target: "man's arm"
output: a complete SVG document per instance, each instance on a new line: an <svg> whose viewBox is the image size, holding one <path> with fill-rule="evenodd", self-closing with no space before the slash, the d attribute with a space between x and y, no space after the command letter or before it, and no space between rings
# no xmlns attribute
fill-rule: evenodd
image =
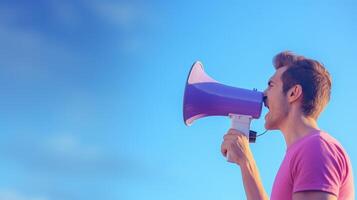
<svg viewBox="0 0 357 200"><path fill-rule="evenodd" d="M265 191L259 176L259 172L257 167L252 153L249 146L249 142L246 136L238 131L231 128L225 136L224 135L224 140L221 146L222 155L227 156L227 152L229 152L229 159L240 166L245 190L247 198L247 200L267 200L269 199Z"/></svg>
<svg viewBox="0 0 357 200"><path fill-rule="evenodd" d="M302 192L297 192L293 194L293 200L337 200L337 197L329 193L320 191L306 191Z"/></svg>

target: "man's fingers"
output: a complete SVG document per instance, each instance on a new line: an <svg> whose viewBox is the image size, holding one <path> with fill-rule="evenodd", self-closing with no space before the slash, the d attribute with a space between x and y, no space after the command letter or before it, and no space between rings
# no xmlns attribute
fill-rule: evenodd
<svg viewBox="0 0 357 200"><path fill-rule="evenodd" d="M223 139L226 140L233 140L237 139L238 136L237 135L227 134L223 136Z"/></svg>
<svg viewBox="0 0 357 200"><path fill-rule="evenodd" d="M241 138L246 137L245 135L238 132L239 133L229 133L223 136L223 139L226 140L235 140Z"/></svg>
<svg viewBox="0 0 357 200"><path fill-rule="evenodd" d="M232 128L228 130L227 134L232 135L240 135L244 136L246 135L242 132L235 129L232 129Z"/></svg>

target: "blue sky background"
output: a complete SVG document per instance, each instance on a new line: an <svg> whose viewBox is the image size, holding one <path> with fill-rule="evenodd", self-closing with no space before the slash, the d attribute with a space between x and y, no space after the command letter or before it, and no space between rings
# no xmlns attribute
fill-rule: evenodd
<svg viewBox="0 0 357 200"><path fill-rule="evenodd" d="M208 74L217 80L227 85L264 90L268 79L274 72L271 62L273 56L283 50L289 50L319 60L325 64L333 78L332 100L318 122L320 127L330 133L341 142L349 154L353 164L357 167L357 151L354 147L357 140L356 116L357 54L357 3L353 1L222 1L218 2L198 1L148 1L40 0L36 1L16 0L0 0L0 199L15 200L69 200L110 199L127 200L150 199L161 200L204 199L208 200L225 199L245 199L239 168L225 161L220 152L222 137L229 127L229 118L215 117L201 119L190 127L186 127L182 120L182 99L186 77L192 63L196 60L202 61ZM266 190L270 194L276 172L284 155L285 143L281 134L272 130L251 145ZM253 121L252 129L263 131L264 118Z"/></svg>

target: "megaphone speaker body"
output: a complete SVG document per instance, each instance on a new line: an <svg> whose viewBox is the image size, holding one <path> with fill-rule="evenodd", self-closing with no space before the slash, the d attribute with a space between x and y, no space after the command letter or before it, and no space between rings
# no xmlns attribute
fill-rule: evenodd
<svg viewBox="0 0 357 200"><path fill-rule="evenodd" d="M197 60L192 66L187 79L185 88L183 106L183 115L185 125L191 125L196 120L203 117L212 116L230 116L232 120L232 127L241 131L249 137L249 128L251 119L256 119L260 117L263 103L263 93L256 90L251 90L225 85L218 82L206 74L201 63Z"/></svg>

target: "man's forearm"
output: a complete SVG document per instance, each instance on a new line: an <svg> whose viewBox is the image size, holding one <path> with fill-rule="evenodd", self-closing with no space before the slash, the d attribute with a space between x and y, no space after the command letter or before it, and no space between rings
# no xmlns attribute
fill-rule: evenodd
<svg viewBox="0 0 357 200"><path fill-rule="evenodd" d="M255 159L251 159L250 161L245 162L245 164L241 164L240 166L245 190L247 198L247 200L267 200L269 199L265 191L261 181L260 178L258 169L254 160Z"/></svg>

